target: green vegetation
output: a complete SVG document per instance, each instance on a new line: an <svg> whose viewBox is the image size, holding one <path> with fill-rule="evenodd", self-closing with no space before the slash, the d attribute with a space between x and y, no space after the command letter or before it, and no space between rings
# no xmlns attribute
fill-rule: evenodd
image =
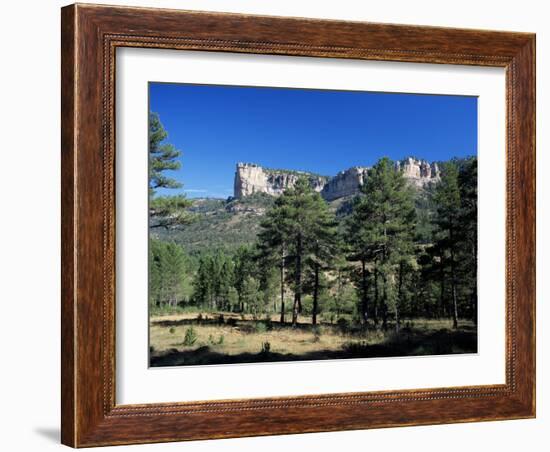
<svg viewBox="0 0 550 452"><path fill-rule="evenodd" d="M182 246L189 254L197 254L207 250L225 249L233 251L243 245L250 245L254 243L260 230L260 224L265 213L273 204L274 198L266 194L258 193L239 200L203 199L193 200L193 205L187 209L194 221L186 225L169 228L157 228L151 231L151 236L161 240L172 241Z"/></svg>
<svg viewBox="0 0 550 452"><path fill-rule="evenodd" d="M166 175L165 171L176 170L181 167L181 163L178 159L181 155L181 151L176 149L172 144L165 142L168 135L161 122L157 113L149 112L149 203L150 227L168 227L189 223L190 217L186 210L192 203L182 195L168 196L156 196L156 190L160 188L173 189L181 188L182 184Z"/></svg>
<svg viewBox="0 0 550 452"><path fill-rule="evenodd" d="M268 168L264 167L264 170L270 173L275 174L286 174L306 177L307 179L319 178L327 180L331 177L323 175L317 173L306 171L302 171L286 169L278 168Z"/></svg>
<svg viewBox="0 0 550 452"><path fill-rule="evenodd" d="M358 198L348 222L348 260L359 263L355 283L360 293L360 317L363 323L367 323L370 311L372 311L374 323L378 324L379 314L382 316L383 328L387 329L389 309L393 310L396 332L400 331L400 312L405 303L409 286L406 278L414 269L414 245L416 218L412 189L400 173L393 170L393 162L384 157L373 167L366 182L362 187L362 192L365 196ZM374 285L373 307L369 307L370 296L369 289L371 284Z"/></svg>
<svg viewBox="0 0 550 452"><path fill-rule="evenodd" d="M312 189L305 176L279 197L258 194L239 200L197 200L185 209L196 221L168 228L154 228L150 242L150 297L152 361L153 365L325 358L471 352L476 350L477 273L477 160L473 158L442 163L441 180L423 189L412 188L390 159L383 158L371 169L358 197L329 204ZM175 333L163 333L168 328L176 328ZM180 324L188 327L180 332Z"/></svg>
<svg viewBox="0 0 550 452"><path fill-rule="evenodd" d="M197 335L195 330L191 325L186 331L184 338L183 345L186 346L193 346L197 340Z"/></svg>
<svg viewBox="0 0 550 452"><path fill-rule="evenodd" d="M306 319L295 327L288 324L281 325L275 318L269 323L265 321L257 322L248 314L226 313L222 322L217 314L204 314L199 321L195 313L156 317L151 320L151 343L155 344L151 352L151 366L191 365L299 360L427 355L463 353L476 351L475 327L471 321L461 320L458 329L452 329L452 321L448 319L439 320L418 318L404 323L398 335L393 329L384 330L372 328L363 329L349 321L346 326L330 323L321 315L319 325L314 326ZM183 344L190 326L196 333L196 340L191 346ZM171 327L175 333L169 333Z"/></svg>
<svg viewBox="0 0 550 452"><path fill-rule="evenodd" d="M258 247L261 251L261 259L271 264L280 268L281 298L281 322L284 323L284 287L285 271L294 295L292 311L292 324L296 325L298 316L302 311L302 294L307 287L311 287L313 299L312 320L315 325L319 306L319 293L321 286L320 275L321 271L329 268L331 259L338 247L334 215L329 210L326 203L319 193L315 192L305 178L300 178L292 189L288 189L277 199L273 208L269 210L261 225L262 229L258 237Z"/></svg>

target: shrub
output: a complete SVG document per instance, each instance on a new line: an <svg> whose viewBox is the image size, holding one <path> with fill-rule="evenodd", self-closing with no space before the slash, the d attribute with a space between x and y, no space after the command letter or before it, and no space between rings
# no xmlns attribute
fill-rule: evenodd
<svg viewBox="0 0 550 452"><path fill-rule="evenodd" d="M265 325L267 330L269 331L273 330L273 323L271 319L268 315L266 315L264 320L262 321Z"/></svg>
<svg viewBox="0 0 550 452"><path fill-rule="evenodd" d="M190 346L194 345L198 338L195 330L193 327L189 327L186 331L183 343L184 346Z"/></svg>
<svg viewBox="0 0 550 452"><path fill-rule="evenodd" d="M337 324L342 334L346 334L349 330L349 324L348 320L344 318L340 318L339 320L338 318Z"/></svg>
<svg viewBox="0 0 550 452"><path fill-rule="evenodd" d="M255 327L256 334L257 333L264 333L267 331L267 327L265 323L263 322L256 322Z"/></svg>
<svg viewBox="0 0 550 452"><path fill-rule="evenodd" d="M261 352L263 354L269 354L270 352L270 342L266 341L267 342L262 343L262 347Z"/></svg>
<svg viewBox="0 0 550 452"><path fill-rule="evenodd" d="M314 337L313 342L316 343L320 341L321 337L321 329L318 325L314 326L312 330L313 332Z"/></svg>
<svg viewBox="0 0 550 452"><path fill-rule="evenodd" d="M170 334L174 334L176 330L175 329L174 327L170 327L169 332Z"/></svg>
<svg viewBox="0 0 550 452"><path fill-rule="evenodd" d="M220 335L218 339L218 340L217 344L219 345L223 345L224 341L224 336L222 335Z"/></svg>
<svg viewBox="0 0 550 452"><path fill-rule="evenodd" d="M343 349L347 352L353 354L360 354L364 353L368 346L368 342L366 341L361 341L359 342L351 342L344 344Z"/></svg>

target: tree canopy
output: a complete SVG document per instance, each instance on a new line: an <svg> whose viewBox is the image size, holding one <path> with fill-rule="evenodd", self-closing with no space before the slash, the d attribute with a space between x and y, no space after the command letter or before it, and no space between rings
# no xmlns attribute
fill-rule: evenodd
<svg viewBox="0 0 550 452"><path fill-rule="evenodd" d="M175 189L182 188L182 184L175 179L168 176L165 171L173 171L182 168L180 159L182 152L166 141L168 134L161 122L158 113L149 112L149 206L151 221L151 227L167 227L186 224L192 220L186 209L192 205L191 201L181 194L173 196L158 196L156 192L159 188L166 189Z"/></svg>
<svg viewBox="0 0 550 452"><path fill-rule="evenodd" d="M282 324L288 321L297 326L300 316L308 316L312 325L328 321L363 329L392 328L397 332L413 318L448 318L456 328L461 318L476 320L477 304L477 162L475 158L441 164L441 178L421 189L412 186L391 160L383 157L368 172L359 193L342 216L313 189L306 178L299 178L295 185L264 205L255 239L240 245L214 243L210 246L186 250L170 241L153 241L151 246L150 291L151 303L158 305L190 304L211 311L249 313L255 318L276 316ZM164 217L169 217L175 197L161 197L159 203L167 203Z"/></svg>

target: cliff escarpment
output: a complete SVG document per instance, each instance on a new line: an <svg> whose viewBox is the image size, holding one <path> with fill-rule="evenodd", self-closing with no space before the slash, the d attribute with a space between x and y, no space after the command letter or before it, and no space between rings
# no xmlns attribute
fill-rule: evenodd
<svg viewBox="0 0 550 452"><path fill-rule="evenodd" d="M234 197L238 199L257 193L264 193L274 196L282 194L284 190L292 187L300 177L307 177L313 189L318 192L329 202L340 198L352 196L358 193L360 187L368 176L368 167L353 167L340 172L333 177L323 176L301 171L282 170L268 169L256 164L246 163L237 163L234 184ZM414 186L420 188L431 182L439 180L440 176L440 171L437 164L413 158L408 158L395 163L396 171L401 170L405 178Z"/></svg>

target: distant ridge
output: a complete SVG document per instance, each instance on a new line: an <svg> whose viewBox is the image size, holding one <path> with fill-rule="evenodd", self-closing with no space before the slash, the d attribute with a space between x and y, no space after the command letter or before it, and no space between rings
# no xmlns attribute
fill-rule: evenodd
<svg viewBox="0 0 550 452"><path fill-rule="evenodd" d="M313 189L321 194L325 200L330 201L357 194L368 173L368 167L355 166L340 172L333 177L320 175L304 171L266 168L254 163L243 163L239 162L236 166L234 182L234 197L238 199L257 193L264 193L274 196L278 196L288 188L293 187L299 177L307 176ZM408 157L395 163L396 170L402 170L405 177L416 187L421 188L430 183L440 179L440 170L437 163L430 163L425 160Z"/></svg>

